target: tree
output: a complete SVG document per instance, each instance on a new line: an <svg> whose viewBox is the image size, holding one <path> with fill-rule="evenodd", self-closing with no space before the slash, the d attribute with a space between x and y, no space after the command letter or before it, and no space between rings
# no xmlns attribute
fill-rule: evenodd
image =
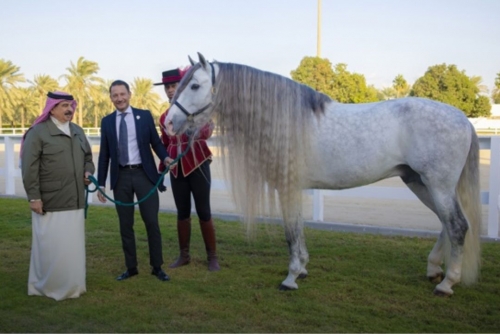
<svg viewBox="0 0 500 334"><path fill-rule="evenodd" d="M12 102L13 108L15 112L12 118L13 121L19 124L20 123L22 128L25 128L27 123L31 124L40 112L37 108L36 98L34 97L35 91L33 87L15 87L11 89L12 98Z"/></svg>
<svg viewBox="0 0 500 334"><path fill-rule="evenodd" d="M35 75L34 80L29 82L31 83L34 90L34 96L38 102L38 111L40 114L43 110L47 96L46 96L48 92L53 92L59 89L59 85L57 81L53 78L48 75Z"/></svg>
<svg viewBox="0 0 500 334"><path fill-rule="evenodd" d="M410 91L410 86L401 74L398 74L393 81L393 85L392 87L394 91L395 94L395 98L400 98L404 97L408 95Z"/></svg>
<svg viewBox="0 0 500 334"><path fill-rule="evenodd" d="M9 117L12 113L12 102L9 93L9 89L13 88L19 83L26 82L23 74L19 73L20 68L16 66L10 61L0 59L0 129L3 123L2 117L3 112L6 111Z"/></svg>
<svg viewBox="0 0 500 334"><path fill-rule="evenodd" d="M473 80L466 75L464 71L459 71L455 65L441 64L429 67L425 74L416 81L410 93L411 96L424 97L443 102L451 105L461 110L469 117L473 115L484 114L484 110L485 106L484 101L475 101L480 97L479 92L478 83L477 78ZM486 113L489 115L491 107Z"/></svg>
<svg viewBox="0 0 500 334"><path fill-rule="evenodd" d="M304 57L297 69L291 72L292 79L309 86L314 89L327 95L338 102L349 103L355 103L379 101L377 90L371 86L367 86L364 76L360 74L347 72L347 64L337 64L333 69L331 63L327 58L311 57Z"/></svg>
<svg viewBox="0 0 500 334"><path fill-rule="evenodd" d="M482 81L482 77L480 76L471 76L470 79L473 85L477 88L478 92L484 94L488 94L489 91L487 85L483 84Z"/></svg>
<svg viewBox="0 0 500 334"><path fill-rule="evenodd" d="M500 72L498 73L494 83L495 87L493 90L492 95L493 102L496 104L500 104Z"/></svg>
<svg viewBox="0 0 500 334"><path fill-rule="evenodd" d="M319 92L330 95L331 89L331 83L333 79L333 74L332 65L328 59L317 57L304 57L297 69L291 71L291 78L296 81L309 86Z"/></svg>
<svg viewBox="0 0 500 334"><path fill-rule="evenodd" d="M377 88L376 89L374 85L368 85L366 88L366 97L364 102L374 102L381 101L384 99L380 97L380 94Z"/></svg>
<svg viewBox="0 0 500 334"><path fill-rule="evenodd" d="M140 78L134 78L131 88L132 94L130 104L138 108L150 110L154 116L159 117L160 113L160 97L158 93L154 92L153 88L153 84L152 80L148 79Z"/></svg>
<svg viewBox="0 0 500 334"><path fill-rule="evenodd" d="M387 100L396 98L397 93L393 87L385 87L379 91L383 100Z"/></svg>
<svg viewBox="0 0 500 334"><path fill-rule="evenodd" d="M332 90L331 97L337 101L343 103L356 103L373 102L378 101L377 92L375 88L366 85L366 81L364 76L360 74L347 72L347 64L340 63L335 66L333 73Z"/></svg>
<svg viewBox="0 0 500 334"><path fill-rule="evenodd" d="M159 105L160 115L164 112L170 107L170 103L168 101L164 101Z"/></svg>
<svg viewBox="0 0 500 334"><path fill-rule="evenodd" d="M491 116L491 104L489 99L487 96L481 95L476 99L474 103L474 107L471 113L468 117L487 117Z"/></svg>
<svg viewBox="0 0 500 334"><path fill-rule="evenodd" d="M107 114L114 110L114 106L110 98L109 91L109 87L111 86L112 80L107 80L102 82L98 85L93 86L93 88L90 92L90 95L92 103L89 105L91 113L93 119L92 121L88 120L95 127L99 127L99 120Z"/></svg>
<svg viewBox="0 0 500 334"><path fill-rule="evenodd" d="M66 69L69 73L62 76L67 82L65 89L74 96L78 104L77 108L78 120L78 125L83 126L84 111L84 107L89 99L90 91L95 85L99 85L102 81L102 79L94 75L99 71L99 65L95 62L83 59L85 57L80 57L75 65L72 61L70 67Z"/></svg>

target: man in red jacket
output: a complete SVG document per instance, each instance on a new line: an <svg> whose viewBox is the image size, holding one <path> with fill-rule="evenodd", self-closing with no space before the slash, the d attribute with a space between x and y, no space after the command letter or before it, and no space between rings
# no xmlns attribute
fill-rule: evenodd
<svg viewBox="0 0 500 334"><path fill-rule="evenodd" d="M170 135L164 123L168 109L160 117L161 138L169 156L169 162L173 161L180 153L185 151L191 141L191 148L170 171L171 186L177 210L177 226L180 254L177 260L168 267L175 268L186 265L191 261L189 252L191 231L191 195L193 197L207 254L208 264L208 270L217 271L221 269L217 261L215 229L211 215L210 198L211 177L210 166L212 155L206 141L212 134L213 123L207 124L198 131L190 136L183 134L178 136ZM174 95L178 84L188 69L174 69L162 72L162 82L154 84L163 86L170 103ZM162 173L166 168L164 164L160 163L159 169Z"/></svg>

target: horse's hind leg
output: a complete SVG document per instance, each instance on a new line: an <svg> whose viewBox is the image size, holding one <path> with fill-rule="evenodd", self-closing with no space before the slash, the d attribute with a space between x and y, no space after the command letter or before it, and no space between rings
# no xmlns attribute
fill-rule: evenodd
<svg viewBox="0 0 500 334"><path fill-rule="evenodd" d="M468 227L467 221L462 211L455 195L451 196L447 196L439 193L434 193L435 202L439 217L444 226L451 245L451 251L449 260L447 262L445 279L435 287L434 294L439 295L449 295L453 294L452 286L460 282L461 276L463 253L463 248ZM441 254L443 241L436 252ZM441 233L440 240L444 239L444 233Z"/></svg>
<svg viewBox="0 0 500 334"><path fill-rule="evenodd" d="M442 267L441 268L444 258L444 242L445 236L444 225L442 225L442 229L438 238L433 248L428 256L427 269L427 276L430 281L434 283L440 283L444 277L444 273ZM402 179L413 193L420 199L422 203L430 209L438 216L438 213L431 196L426 186L422 182L419 175L412 170L409 176L402 177Z"/></svg>
<svg viewBox="0 0 500 334"><path fill-rule="evenodd" d="M441 267L443 262L444 256L444 241L446 231L442 230L439 235L438 239L430 253L429 252L427 267L427 278L433 283L439 283L444 279L444 273L442 267Z"/></svg>

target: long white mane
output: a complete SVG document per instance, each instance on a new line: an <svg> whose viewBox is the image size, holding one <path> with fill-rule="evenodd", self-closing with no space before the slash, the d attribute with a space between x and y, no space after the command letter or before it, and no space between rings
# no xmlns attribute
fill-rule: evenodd
<svg viewBox="0 0 500 334"><path fill-rule="evenodd" d="M230 181L235 202L247 223L252 223L256 215L263 216L279 214L276 210L276 198L273 189L277 190L284 221L288 221L287 216L302 208L301 189L300 179L303 174L308 172L304 167L312 148L310 144L311 124L324 113L325 104L331 101L329 97L310 88L282 76L242 65L226 63L217 63L219 70L215 85L217 93L214 99L213 110L216 114L223 162L226 167L225 171Z"/></svg>

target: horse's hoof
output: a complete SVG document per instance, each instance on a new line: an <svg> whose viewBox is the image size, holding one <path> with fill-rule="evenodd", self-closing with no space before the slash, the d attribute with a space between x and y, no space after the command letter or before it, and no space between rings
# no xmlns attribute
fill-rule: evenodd
<svg viewBox="0 0 500 334"><path fill-rule="evenodd" d="M305 273L302 273L296 278L300 279L304 279L309 275Z"/></svg>
<svg viewBox="0 0 500 334"><path fill-rule="evenodd" d="M296 290L294 289L289 287L282 284L280 284L279 289L279 291L287 291Z"/></svg>
<svg viewBox="0 0 500 334"><path fill-rule="evenodd" d="M444 273L440 273L435 276L428 276L429 281L435 284L437 284L441 283L444 278Z"/></svg>
<svg viewBox="0 0 500 334"><path fill-rule="evenodd" d="M453 294L451 293L449 293L436 289L434 289L433 293L435 296L442 297L449 297Z"/></svg>

